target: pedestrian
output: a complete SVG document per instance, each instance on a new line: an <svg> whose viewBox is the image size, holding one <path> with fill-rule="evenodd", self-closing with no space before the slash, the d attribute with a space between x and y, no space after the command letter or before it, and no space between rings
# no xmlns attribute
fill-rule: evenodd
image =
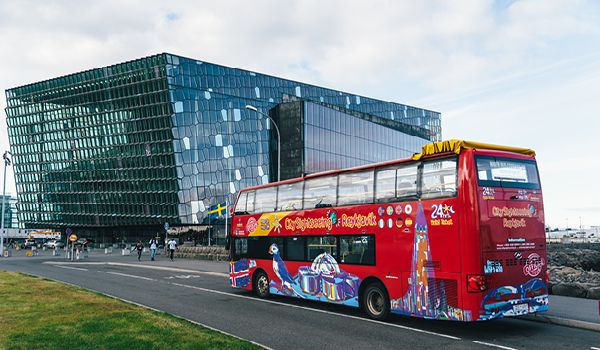
<svg viewBox="0 0 600 350"><path fill-rule="evenodd" d="M138 240L138 242L136 246L137 251L138 255L138 261L140 261L143 248L143 243L142 245L141 240Z"/></svg>
<svg viewBox="0 0 600 350"><path fill-rule="evenodd" d="M10 247L14 248L15 246L13 239L10 239L9 243L8 244L8 248L12 248Z"/></svg>
<svg viewBox="0 0 600 350"><path fill-rule="evenodd" d="M168 243L169 248L170 252L170 260L173 261L173 258L174 254L177 244L173 238L171 238L171 239Z"/></svg>
<svg viewBox="0 0 600 350"><path fill-rule="evenodd" d="M156 241L155 239L151 239L150 243L151 255L151 261L155 261L154 256L155 258L155 254L157 247Z"/></svg>

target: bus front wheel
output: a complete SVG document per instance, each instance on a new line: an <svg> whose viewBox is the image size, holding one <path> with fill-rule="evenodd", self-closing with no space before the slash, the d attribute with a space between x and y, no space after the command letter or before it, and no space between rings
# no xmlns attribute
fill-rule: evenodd
<svg viewBox="0 0 600 350"><path fill-rule="evenodd" d="M371 283L366 289L364 293L364 308L369 317L376 320L384 320L389 315L390 309L389 301L387 295L385 288L381 283Z"/></svg>
<svg viewBox="0 0 600 350"><path fill-rule="evenodd" d="M262 272L259 272L255 280L254 290L260 298L265 298L269 296L269 282L268 277L266 273L261 271Z"/></svg>

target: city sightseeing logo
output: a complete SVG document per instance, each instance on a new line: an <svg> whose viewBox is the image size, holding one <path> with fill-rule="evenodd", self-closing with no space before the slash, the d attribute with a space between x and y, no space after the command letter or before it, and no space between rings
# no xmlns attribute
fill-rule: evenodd
<svg viewBox="0 0 600 350"><path fill-rule="evenodd" d="M252 217L250 217L246 225L246 230L250 233L254 233L257 227L258 227L258 223L257 220Z"/></svg>
<svg viewBox="0 0 600 350"><path fill-rule="evenodd" d="M544 265L545 265L544 259L540 257L537 253L533 253L528 256L526 265L524 266L523 271L525 275L528 275L534 277L540 274Z"/></svg>

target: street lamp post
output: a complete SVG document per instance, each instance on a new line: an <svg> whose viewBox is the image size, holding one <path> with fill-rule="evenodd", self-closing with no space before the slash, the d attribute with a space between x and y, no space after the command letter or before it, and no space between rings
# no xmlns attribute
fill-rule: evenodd
<svg viewBox="0 0 600 350"><path fill-rule="evenodd" d="M275 126L278 136L278 176L277 180L279 183L280 179L280 171L281 163L280 159L281 149L280 143L281 139L279 130L277 125L273 119L268 115L260 111L255 107L248 104L245 108L252 111L256 112L266 117L267 118L272 121Z"/></svg>
<svg viewBox="0 0 600 350"><path fill-rule="evenodd" d="M2 206L1 213L2 219L1 217L0 232L0 252L1 256L4 256L4 223L5 215L4 214L5 198L6 172L6 168L11 165L11 161L9 156L10 152L9 151L5 151L3 158L5 163L4 172L4 180L3 191ZM7 239L8 241L8 236Z"/></svg>

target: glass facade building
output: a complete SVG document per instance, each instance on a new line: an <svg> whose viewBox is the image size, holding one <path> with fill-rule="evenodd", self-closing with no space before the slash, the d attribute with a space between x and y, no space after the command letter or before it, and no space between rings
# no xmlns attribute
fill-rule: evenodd
<svg viewBox="0 0 600 350"><path fill-rule="evenodd" d="M420 151L421 147L430 141L422 136L416 136L394 129L388 125L384 125L314 103L305 101L306 115L304 126L305 169L304 173L314 173L337 169L342 169L391 160L406 158Z"/></svg>
<svg viewBox="0 0 600 350"><path fill-rule="evenodd" d="M8 229L13 228L18 228L17 206L17 198L13 197L6 195L8 196L4 196L4 213L3 211L4 219L4 228ZM0 194L0 202L2 197Z"/></svg>
<svg viewBox="0 0 600 350"><path fill-rule="evenodd" d="M165 223L175 226L206 225L208 207L226 201L233 203L240 188L267 183L276 179L277 137L267 118L244 107L249 104L274 117L281 131L295 138L281 138L282 173L287 169L288 178L296 174L356 166L377 161L408 156L419 151L422 144L441 140L441 116L437 112L379 100L248 71L163 53L158 55L77 73L6 90L8 130L17 188L19 224L24 228L50 228L79 230L108 242L119 237L148 237L162 231ZM285 128L288 118L275 112L289 103L302 103L302 113L294 118L297 129ZM285 153L289 143L298 149L296 153ZM400 125L416 132L406 135ZM295 156L299 161L289 162Z"/></svg>

